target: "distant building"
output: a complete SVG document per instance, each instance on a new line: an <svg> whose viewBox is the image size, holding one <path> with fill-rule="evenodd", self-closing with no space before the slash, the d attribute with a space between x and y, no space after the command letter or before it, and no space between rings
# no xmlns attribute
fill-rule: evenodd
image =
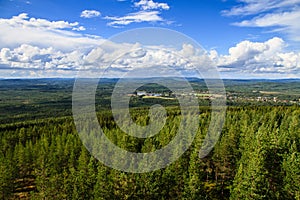
<svg viewBox="0 0 300 200"><path fill-rule="evenodd" d="M145 96L147 94L146 91L137 91L137 96Z"/></svg>

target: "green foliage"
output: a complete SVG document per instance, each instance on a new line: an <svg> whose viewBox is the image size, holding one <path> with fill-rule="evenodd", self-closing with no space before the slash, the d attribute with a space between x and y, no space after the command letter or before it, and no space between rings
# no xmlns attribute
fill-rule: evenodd
<svg viewBox="0 0 300 200"><path fill-rule="evenodd" d="M164 169L142 174L134 174L121 172L105 166L90 155L79 139L71 117L66 117L45 116L38 120L30 118L21 122L3 123L0 126L0 195L1 199L92 199L175 199L300 199L300 107L296 106L263 106L229 107L227 112L226 121L220 139L211 153L203 159L199 158L198 154L210 122L210 107L200 107L199 122L200 126L192 145L178 160ZM179 108L170 105L167 109L167 118L165 126L157 135L146 139L134 138L121 131L114 122L111 112L104 110L98 113L98 120L106 135L110 140L123 149L134 152L151 152L164 147L173 139L176 134L181 120ZM140 125L145 125L149 123L148 111L149 107L130 108L131 118ZM102 97L109 93L111 83L103 86L106 92L97 94Z"/></svg>

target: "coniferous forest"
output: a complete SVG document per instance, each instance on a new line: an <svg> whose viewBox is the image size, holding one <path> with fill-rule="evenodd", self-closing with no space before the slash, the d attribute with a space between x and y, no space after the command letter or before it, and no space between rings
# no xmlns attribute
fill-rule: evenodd
<svg viewBox="0 0 300 200"><path fill-rule="evenodd" d="M204 158L200 159L198 153L208 129L211 114L209 105L199 105L199 128L191 147L175 162L163 169L145 173L126 173L108 167L95 159L84 147L77 133L70 109L71 83L62 81L54 84L54 80L50 80L50 84L41 84L37 86L33 83L21 83L9 92L3 82L1 89L0 162L0 199L124 199L265 199L300 199L300 108L298 104L291 105L287 104L251 103L247 105L235 104L227 107L226 118L221 135L216 145L209 155ZM120 147L132 152L150 152L161 148L170 142L175 135L180 119L180 109L171 102L165 102L168 117L165 126L158 135L144 139L137 138L124 134L116 124L109 109L102 106L97 113L98 120L107 137ZM130 112L135 122L142 125L148 123L147 112L151 104L150 100L145 101L146 106L132 106ZM103 100L103 104L107 104L103 97L109 93L100 92L97 97ZM237 88L229 86L231 90L240 91L241 86ZM136 98L136 103L145 100ZM104 89L110 88L110 82ZM269 85L265 83L264 88ZM28 100L25 104L24 98Z"/></svg>

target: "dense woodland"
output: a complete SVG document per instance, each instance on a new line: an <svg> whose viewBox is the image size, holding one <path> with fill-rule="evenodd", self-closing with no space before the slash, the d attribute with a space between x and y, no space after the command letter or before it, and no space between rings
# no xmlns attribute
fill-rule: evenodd
<svg viewBox="0 0 300 200"><path fill-rule="evenodd" d="M210 119L210 107L200 107L199 122L200 126L193 144L185 154L178 160L164 169L151 172L138 174L121 172L107 167L92 157L83 145L77 134L72 117L56 117L41 119L35 119L19 122L0 124L0 199L82 199L210 199L300 199L300 109L298 105L292 106L264 106L228 107L225 122L221 136L217 144L211 153L203 159L198 158L199 150L208 127ZM114 137L114 143L123 148L135 152L149 152L160 148L167 144L176 133L176 123L180 118L180 112L176 107L168 108L168 120L163 130L155 136L147 139L138 139L122 133L115 124L110 112L98 112L98 120L109 138ZM133 119L138 123L147 124L147 115L142 114L147 108L133 108L131 111Z"/></svg>
<svg viewBox="0 0 300 200"><path fill-rule="evenodd" d="M199 120L199 129L192 145L177 161L165 168L153 172L137 174L118 171L107 167L90 155L82 143L75 128L72 116L72 97L73 79L32 79L8 80L2 79L0 85L0 199L138 199L281 199L300 199L300 106L296 104L271 104L267 102L228 102L226 118L220 139L215 147L207 157L200 159L198 154L209 125L211 113L208 101L199 100L200 107ZM177 101L172 100L146 99L134 97L130 101L131 116L138 125L146 125L149 121L148 112L150 106L157 103L166 107L167 113L167 121L161 132L154 136L146 139L132 137L121 131L113 119L110 109L110 96L117 80L107 79L100 84L96 96L96 109L98 113L98 120L106 136L118 146L132 152L151 152L166 146L176 134L181 117ZM264 94L252 91L268 91L279 98L292 100L300 98L299 80L266 81L262 80L224 80L227 95L234 95L240 97L251 97ZM207 91L204 81L191 79L191 84L196 91ZM158 91L158 87L154 85L148 85L144 90Z"/></svg>

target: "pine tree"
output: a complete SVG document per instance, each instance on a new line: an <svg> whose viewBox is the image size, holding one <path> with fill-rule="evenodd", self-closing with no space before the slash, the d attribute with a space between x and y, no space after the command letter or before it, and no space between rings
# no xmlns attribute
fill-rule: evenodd
<svg viewBox="0 0 300 200"><path fill-rule="evenodd" d="M199 156L199 150L200 149L194 148L190 158L188 173L188 178L187 182L184 187L184 192L183 197L186 199L204 199L207 195L205 191L204 185L205 181L205 176L204 165L205 159L200 159Z"/></svg>
<svg viewBox="0 0 300 200"><path fill-rule="evenodd" d="M113 183L110 175L110 171L108 167L105 166L101 163L99 163L97 170L98 171L96 179L96 182L93 193L94 193L94 198L98 200L114 199Z"/></svg>
<svg viewBox="0 0 300 200"><path fill-rule="evenodd" d="M0 154L0 172L1 170L0 177L0 198L3 199L9 199L12 194L14 190L14 179L15 177L14 170L13 166L15 165L9 160L12 160L12 156L8 157L4 157L4 155Z"/></svg>
<svg viewBox="0 0 300 200"><path fill-rule="evenodd" d="M283 170L285 171L284 184L284 190L286 194L285 199L295 199L299 200L300 198L300 154L297 150L296 142L295 144L294 142L290 150L290 154L286 156L283 162Z"/></svg>

